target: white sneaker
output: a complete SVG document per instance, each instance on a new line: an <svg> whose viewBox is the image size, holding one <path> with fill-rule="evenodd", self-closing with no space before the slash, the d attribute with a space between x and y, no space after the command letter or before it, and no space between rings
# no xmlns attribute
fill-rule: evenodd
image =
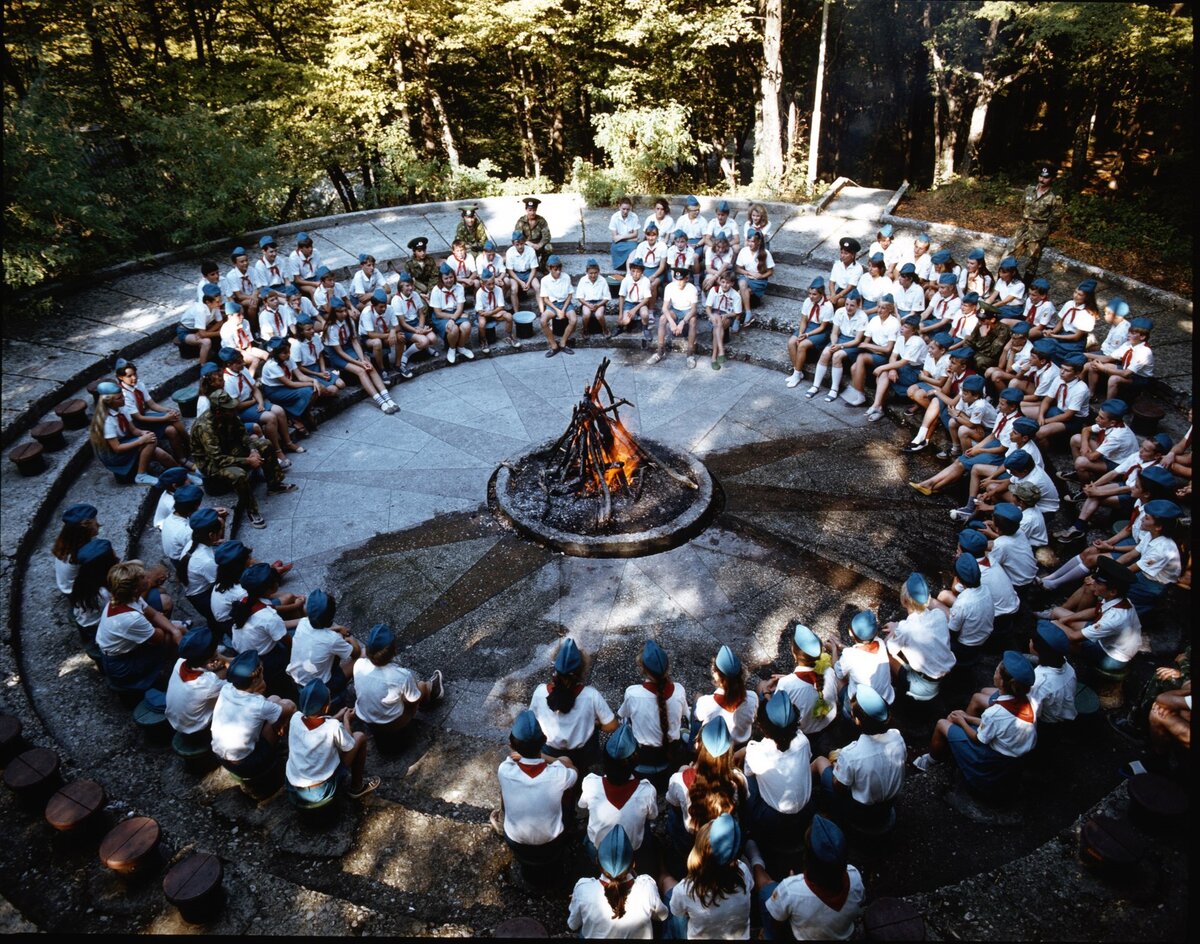
<svg viewBox="0 0 1200 944"><path fill-rule="evenodd" d="M446 353L446 357L449 364L455 364L457 357L456 349L452 348L449 348Z"/></svg>
<svg viewBox="0 0 1200 944"><path fill-rule="evenodd" d="M799 385L799 384L803 378L803 374L801 372L793 370L793 371L786 381L786 386L789 388L793 388Z"/></svg>
<svg viewBox="0 0 1200 944"><path fill-rule="evenodd" d="M873 407L866 411L865 416L868 421L873 422L881 419L884 414L882 409L878 409Z"/></svg>
<svg viewBox="0 0 1200 944"><path fill-rule="evenodd" d="M913 765L919 770L926 772L940 764L940 762L935 760L930 753L925 753L913 760Z"/></svg>
<svg viewBox="0 0 1200 944"><path fill-rule="evenodd" d="M647 360L647 364L652 365L656 364L662 360L664 356L661 352L656 352Z"/></svg>
<svg viewBox="0 0 1200 944"><path fill-rule="evenodd" d="M155 476L144 473L137 473L134 480L136 484L149 487L155 487L158 481Z"/></svg>
<svg viewBox="0 0 1200 944"><path fill-rule="evenodd" d="M464 347L457 350L462 356L468 360L473 360L475 356L474 352L469 348Z"/></svg>
<svg viewBox="0 0 1200 944"><path fill-rule="evenodd" d="M864 394L858 391L851 386L842 392L841 397L846 403L852 406L860 406L866 402L866 398Z"/></svg>

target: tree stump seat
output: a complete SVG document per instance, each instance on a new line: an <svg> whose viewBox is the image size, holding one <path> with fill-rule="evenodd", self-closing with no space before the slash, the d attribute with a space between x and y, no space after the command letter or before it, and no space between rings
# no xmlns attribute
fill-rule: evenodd
<svg viewBox="0 0 1200 944"><path fill-rule="evenodd" d="M44 450L42 445L37 442L27 442L20 445L9 452L9 458L16 466L21 475L30 477L38 475L45 471L46 466L43 454Z"/></svg>
<svg viewBox="0 0 1200 944"><path fill-rule="evenodd" d="M145 869L152 864L159 846L161 831L156 821L149 817L136 816L123 821L107 833L99 847L99 859L105 867L119 874L129 875Z"/></svg>
<svg viewBox="0 0 1200 944"><path fill-rule="evenodd" d="M65 785L52 796L45 810L45 817L48 824L60 832L77 831L94 821L104 806L106 798L104 788L98 783L91 780L78 780Z"/></svg>
<svg viewBox="0 0 1200 944"><path fill-rule="evenodd" d="M31 431L31 436L47 451L56 451L66 446L66 441L63 435L64 424L62 420L55 419L42 422L34 426Z"/></svg>
<svg viewBox="0 0 1200 944"><path fill-rule="evenodd" d="M224 869L218 856L206 853L193 853L174 865L167 873L163 881L163 891L167 900L177 907L185 920L194 924L204 924L216 917L223 898L222 882Z"/></svg>
<svg viewBox="0 0 1200 944"><path fill-rule="evenodd" d="M34 798L47 795L60 785L60 760L55 752L46 748L33 748L18 755L5 767L4 778L6 785L22 798Z"/></svg>
<svg viewBox="0 0 1200 944"><path fill-rule="evenodd" d="M54 409L55 414L61 419L67 429L83 429L87 427L88 423L87 403L83 399L73 398L59 403Z"/></svg>

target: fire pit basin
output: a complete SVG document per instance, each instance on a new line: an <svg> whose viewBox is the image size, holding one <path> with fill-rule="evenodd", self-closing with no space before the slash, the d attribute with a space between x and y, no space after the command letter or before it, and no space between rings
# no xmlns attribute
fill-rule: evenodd
<svg viewBox="0 0 1200 944"><path fill-rule="evenodd" d="M551 496L543 484L548 464L552 461L553 439L499 466L489 482L488 500L494 514L533 541L578 557L636 557L661 552L679 546L704 530L719 508L720 488L703 464L693 456L656 441L645 439L641 442L675 473L693 482L694 488L683 484L653 464L645 469L640 490L613 495L608 523L601 524L602 502L601 495Z"/></svg>

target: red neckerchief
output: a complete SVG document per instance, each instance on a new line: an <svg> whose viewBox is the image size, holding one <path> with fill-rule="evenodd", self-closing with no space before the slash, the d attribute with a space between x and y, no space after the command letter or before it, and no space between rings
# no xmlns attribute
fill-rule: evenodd
<svg viewBox="0 0 1200 944"><path fill-rule="evenodd" d="M281 337L285 334L284 323L284 319L281 310L275 308L272 312L275 323L277 335Z"/></svg>
<svg viewBox="0 0 1200 944"><path fill-rule="evenodd" d="M265 602L260 598L253 601L250 605L249 610L251 616L263 610L271 608L269 604Z"/></svg>
<svg viewBox="0 0 1200 944"><path fill-rule="evenodd" d="M518 761L517 764L523 773L530 778L535 778L545 771L548 765L543 761L528 764L523 761Z"/></svg>
<svg viewBox="0 0 1200 944"><path fill-rule="evenodd" d="M1027 698L1018 699L1005 696L994 703L1003 707L1015 717L1028 723L1035 723L1035 716L1032 704Z"/></svg>
<svg viewBox="0 0 1200 944"><path fill-rule="evenodd" d="M814 671L809 668L804 668L800 669L796 669L793 674L802 681L811 684L816 687L818 683L818 679Z"/></svg>
<svg viewBox="0 0 1200 944"><path fill-rule="evenodd" d="M999 419L993 430L993 434L998 437L1011 417L1017 414L1015 410L1014 413L1006 414L1000 414Z"/></svg>
<svg viewBox="0 0 1200 944"><path fill-rule="evenodd" d="M840 890L833 891L814 883L807 875L803 876L805 883L815 896L827 906L835 911L841 911L847 900L850 888L850 879L847 871L843 877Z"/></svg>
<svg viewBox="0 0 1200 944"><path fill-rule="evenodd" d="M247 274L242 274L241 279L242 291L246 294L250 294L253 290L253 285Z"/></svg>
<svg viewBox="0 0 1200 944"><path fill-rule="evenodd" d="M686 252L681 251L677 251L676 267L682 267L685 265L686 257Z"/></svg>
<svg viewBox="0 0 1200 944"><path fill-rule="evenodd" d="M658 687L653 682L643 682L642 684L645 689L657 695L658 691ZM664 698L670 698L674 690L674 682L668 682L664 694Z"/></svg>
<svg viewBox="0 0 1200 944"><path fill-rule="evenodd" d="M306 717L301 718L305 727L310 731L315 730L323 724L327 719L324 717Z"/></svg>
<svg viewBox="0 0 1200 944"><path fill-rule="evenodd" d="M982 568L990 566L990 562L989 558L985 555L984 557L978 559L979 566Z"/></svg>
<svg viewBox="0 0 1200 944"><path fill-rule="evenodd" d="M878 640L871 640L873 641L857 644L857 647L869 653L875 653L878 651L880 644Z"/></svg>
<svg viewBox="0 0 1200 944"><path fill-rule="evenodd" d="M467 269L465 265L465 260L458 260L458 266L456 274L457 277L464 277L468 275Z"/></svg>
<svg viewBox="0 0 1200 944"><path fill-rule="evenodd" d="M612 784L608 778L604 776L602 783L605 795L609 803L618 809L622 809L638 788L640 781L631 777L627 782L619 784Z"/></svg>
<svg viewBox="0 0 1200 944"><path fill-rule="evenodd" d="M119 411L114 414L109 415L114 415L117 421L119 432L123 435L132 435L132 428L126 416Z"/></svg>
<svg viewBox="0 0 1200 944"><path fill-rule="evenodd" d="M190 667L186 662L182 662L179 668L179 676L183 682L188 683L200 678L204 673L204 669L197 669Z"/></svg>
<svg viewBox="0 0 1200 944"><path fill-rule="evenodd" d="M689 794L696 777L696 769L690 766L683 770L682 775L682 780L685 787Z"/></svg>
<svg viewBox="0 0 1200 944"><path fill-rule="evenodd" d="M110 600L107 610L107 615L111 617L135 611L133 607Z"/></svg>
<svg viewBox="0 0 1200 944"><path fill-rule="evenodd" d="M243 326L239 325L237 332L237 346L239 350L244 350L250 346L252 342L251 335L246 331L245 331Z"/></svg>
<svg viewBox="0 0 1200 944"><path fill-rule="evenodd" d="M718 706L724 710L730 712L735 711L744 702L744 697L736 701L729 701L724 693L714 693L713 697Z"/></svg>
<svg viewBox="0 0 1200 944"><path fill-rule="evenodd" d="M318 356L314 340L310 339L307 343L312 357L316 362Z"/></svg>

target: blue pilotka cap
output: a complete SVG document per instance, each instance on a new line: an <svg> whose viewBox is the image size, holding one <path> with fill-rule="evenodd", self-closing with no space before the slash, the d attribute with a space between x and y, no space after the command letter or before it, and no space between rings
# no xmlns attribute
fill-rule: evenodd
<svg viewBox="0 0 1200 944"><path fill-rule="evenodd" d="M714 660L718 671L727 676L740 673L742 666L740 661L734 652L726 645L722 645L719 650Z"/></svg>
<svg viewBox="0 0 1200 944"><path fill-rule="evenodd" d="M583 665L582 655L573 639L567 637L563 642L557 654L554 664L555 671L565 675L578 671Z"/></svg>
<svg viewBox="0 0 1200 944"><path fill-rule="evenodd" d="M601 841L597 849L599 867L608 876L616 878L628 872L633 862L634 850L625 828L619 822L609 830Z"/></svg>
<svg viewBox="0 0 1200 944"><path fill-rule="evenodd" d="M202 508L192 513L189 517L189 526L193 532L202 531L209 529L218 523L219 517L214 508Z"/></svg>
<svg viewBox="0 0 1200 944"><path fill-rule="evenodd" d="M846 856L846 841L842 830L831 820L819 814L813 818L808 837L808 847L816 860L828 865L844 864Z"/></svg>
<svg viewBox="0 0 1200 944"><path fill-rule="evenodd" d="M733 742L727 724L719 711L705 723L700 732L700 741L711 756L717 757L721 756L731 749Z"/></svg>
<svg viewBox="0 0 1200 944"><path fill-rule="evenodd" d="M802 624L796 624L793 634L793 639L796 646L800 651L813 658L819 657L821 650L821 641L810 628Z"/></svg>
<svg viewBox="0 0 1200 944"><path fill-rule="evenodd" d="M979 565L975 558L964 552L955 561L955 573L965 587L973 588L980 585L981 574Z"/></svg>
<svg viewBox="0 0 1200 944"><path fill-rule="evenodd" d="M331 695L328 686L319 679L312 679L300 689L298 700L298 708L303 716L312 717L322 714L325 708L330 702Z"/></svg>
<svg viewBox="0 0 1200 944"><path fill-rule="evenodd" d="M780 728L787 728L799 719L794 705L789 695L785 692L776 690L766 703L765 713L771 723Z"/></svg>
<svg viewBox="0 0 1200 944"><path fill-rule="evenodd" d="M86 503L76 503L68 507L64 512L62 516L63 523L73 525L78 525L88 520L96 518L98 514L98 510L96 506Z"/></svg>
<svg viewBox="0 0 1200 944"><path fill-rule="evenodd" d="M510 732L512 738L517 741L544 743L546 738L535 713L529 709L524 709L517 715Z"/></svg>
<svg viewBox="0 0 1200 944"><path fill-rule="evenodd" d="M868 610L861 610L855 614L851 621L851 633L859 642L869 642L877 636L878 624L875 614Z"/></svg>
<svg viewBox="0 0 1200 944"><path fill-rule="evenodd" d="M610 736L605 746L607 755L616 760L622 760L631 757L637 749L637 743L632 731L632 727L628 721L622 721Z"/></svg>
<svg viewBox="0 0 1200 944"><path fill-rule="evenodd" d="M742 843L742 836L740 827L736 819L730 813L724 813L711 822L709 837L709 843L714 859L721 865L726 865L734 860L740 851Z"/></svg>
<svg viewBox="0 0 1200 944"><path fill-rule="evenodd" d="M371 627L368 637L367 644L368 652L375 653L383 652L397 640L390 626L385 623L379 623Z"/></svg>
<svg viewBox="0 0 1200 944"><path fill-rule="evenodd" d="M239 579L240 584L249 596L261 596L272 581L274 573L273 568L265 562L258 562L244 569Z"/></svg>
<svg viewBox="0 0 1200 944"><path fill-rule="evenodd" d="M305 603L305 611L310 624L316 628L328 628L332 623L336 610L336 602L334 598L323 590L317 589L308 594Z"/></svg>
<svg viewBox="0 0 1200 944"><path fill-rule="evenodd" d="M1009 676L1015 681L1029 687L1034 683L1035 677L1034 669L1028 659L1022 654L1013 650L1006 650L1002 657L1002 663Z"/></svg>
<svg viewBox="0 0 1200 944"><path fill-rule="evenodd" d="M249 554L249 549L238 539L224 541L214 549L214 557L216 564L220 567L229 565Z"/></svg>
<svg viewBox="0 0 1200 944"><path fill-rule="evenodd" d="M923 575L918 572L914 572L907 580L905 584L905 590L909 598L914 602L922 605L928 602L929 598L929 590L927 582Z"/></svg>
<svg viewBox="0 0 1200 944"><path fill-rule="evenodd" d="M262 662L256 649L251 648L240 652L230 663L226 672L226 680L239 690L244 690L249 687L254 674Z"/></svg>
<svg viewBox="0 0 1200 944"><path fill-rule="evenodd" d="M855 691L855 699L860 709L868 716L877 720L886 720L888 712L888 707L882 696L872 687L868 685L859 684Z"/></svg>
<svg viewBox="0 0 1200 944"><path fill-rule="evenodd" d="M973 555L977 557L985 553L987 546L987 538L982 532L971 529L962 529L957 536L958 543L966 554Z"/></svg>
<svg viewBox="0 0 1200 944"><path fill-rule="evenodd" d="M647 640L643 648L641 659L645 669L655 675L661 675L667 671L668 665L668 655L655 640Z"/></svg>

